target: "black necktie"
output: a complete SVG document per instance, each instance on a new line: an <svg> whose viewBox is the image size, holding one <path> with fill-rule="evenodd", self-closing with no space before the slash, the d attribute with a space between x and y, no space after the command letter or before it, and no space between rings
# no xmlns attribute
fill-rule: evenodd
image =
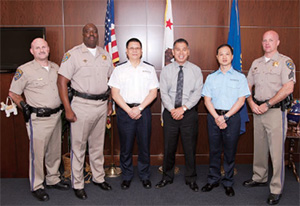
<svg viewBox="0 0 300 206"><path fill-rule="evenodd" d="M183 86L183 69L182 71L183 66L179 66L180 70L178 73L177 86L175 101L175 108L181 107L182 106L182 102Z"/></svg>

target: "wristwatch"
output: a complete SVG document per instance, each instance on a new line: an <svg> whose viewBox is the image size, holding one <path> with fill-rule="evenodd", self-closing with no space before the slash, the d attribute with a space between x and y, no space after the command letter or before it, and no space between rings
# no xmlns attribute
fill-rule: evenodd
<svg viewBox="0 0 300 206"><path fill-rule="evenodd" d="M223 115L225 121L228 121L229 117L225 115Z"/></svg>
<svg viewBox="0 0 300 206"><path fill-rule="evenodd" d="M140 111L141 113L143 110L144 109L140 106L138 106L138 108Z"/></svg>
<svg viewBox="0 0 300 206"><path fill-rule="evenodd" d="M182 107L185 113L187 111L187 107L186 106L182 106Z"/></svg>
<svg viewBox="0 0 300 206"><path fill-rule="evenodd" d="M271 108L272 107L270 103L269 104L269 100L268 100L264 103L266 103L268 108Z"/></svg>

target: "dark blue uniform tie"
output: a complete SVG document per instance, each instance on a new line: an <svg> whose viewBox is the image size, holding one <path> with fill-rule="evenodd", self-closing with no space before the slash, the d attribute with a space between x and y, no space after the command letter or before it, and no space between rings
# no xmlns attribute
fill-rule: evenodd
<svg viewBox="0 0 300 206"><path fill-rule="evenodd" d="M175 101L175 108L180 107L182 106L182 102L183 86L183 69L182 71L183 66L179 66L180 70L178 73L177 87Z"/></svg>

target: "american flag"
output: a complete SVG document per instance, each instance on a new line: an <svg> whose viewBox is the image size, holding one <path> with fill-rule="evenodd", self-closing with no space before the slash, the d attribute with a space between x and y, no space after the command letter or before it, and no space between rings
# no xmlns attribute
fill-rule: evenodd
<svg viewBox="0 0 300 206"><path fill-rule="evenodd" d="M118 62L119 60L119 56L116 39L115 31L114 26L115 28L114 19L114 0L107 0L107 8L105 22L105 41L104 45L105 49L110 55L114 64Z"/></svg>

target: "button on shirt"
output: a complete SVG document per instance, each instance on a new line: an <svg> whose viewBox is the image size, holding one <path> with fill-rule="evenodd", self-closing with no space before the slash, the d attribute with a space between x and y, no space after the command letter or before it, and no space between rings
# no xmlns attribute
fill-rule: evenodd
<svg viewBox="0 0 300 206"><path fill-rule="evenodd" d="M281 54L280 55L277 51L267 62L264 56L257 59L253 62L247 76L248 83L253 86L255 84L255 98L259 101L264 101L272 98L282 88L283 84L288 83L286 82L292 81L296 82L295 66L290 58Z"/></svg>
<svg viewBox="0 0 300 206"><path fill-rule="evenodd" d="M208 76L203 87L202 96L210 97L215 109L224 110L230 110L233 105L237 102L238 98L243 96L248 97L250 93L249 89L245 75L235 70L231 67L225 74L219 69L213 73Z"/></svg>
<svg viewBox="0 0 300 206"><path fill-rule="evenodd" d="M93 94L97 95L102 94L108 89L107 83L108 79L113 71L113 67L111 59L106 51L101 48L102 47L97 46L96 55L94 56L83 43L80 45L76 46L65 54L61 65L59 69L59 74L70 80L71 80L71 85L76 91L89 94Z"/></svg>
<svg viewBox="0 0 300 206"><path fill-rule="evenodd" d="M142 103L148 94L151 89L154 89L159 87L157 76L155 69L152 65L141 61L139 65L136 68L131 65L130 60L124 63L117 66L114 70L110 79L108 83L109 86L116 88L120 90L120 94L126 103L130 104L133 103Z"/></svg>
<svg viewBox="0 0 300 206"><path fill-rule="evenodd" d="M30 106L37 107L57 108L61 103L59 96L57 85L57 77L58 65L52 62L48 61L49 71L42 67L37 61L34 60L22 65L18 69L18 73L23 75L18 78L13 79L10 87L10 91L16 94L20 95L24 92L25 98L26 96L26 101Z"/></svg>
<svg viewBox="0 0 300 206"><path fill-rule="evenodd" d="M201 97L201 93L203 85L203 76L200 68L191 62L188 61L183 64L183 90L182 105L185 105L189 109L195 106L199 101ZM160 77L160 91L163 105L166 109L170 111L174 109L175 101L177 86L177 82L179 69L179 65L176 61L163 68Z"/></svg>

